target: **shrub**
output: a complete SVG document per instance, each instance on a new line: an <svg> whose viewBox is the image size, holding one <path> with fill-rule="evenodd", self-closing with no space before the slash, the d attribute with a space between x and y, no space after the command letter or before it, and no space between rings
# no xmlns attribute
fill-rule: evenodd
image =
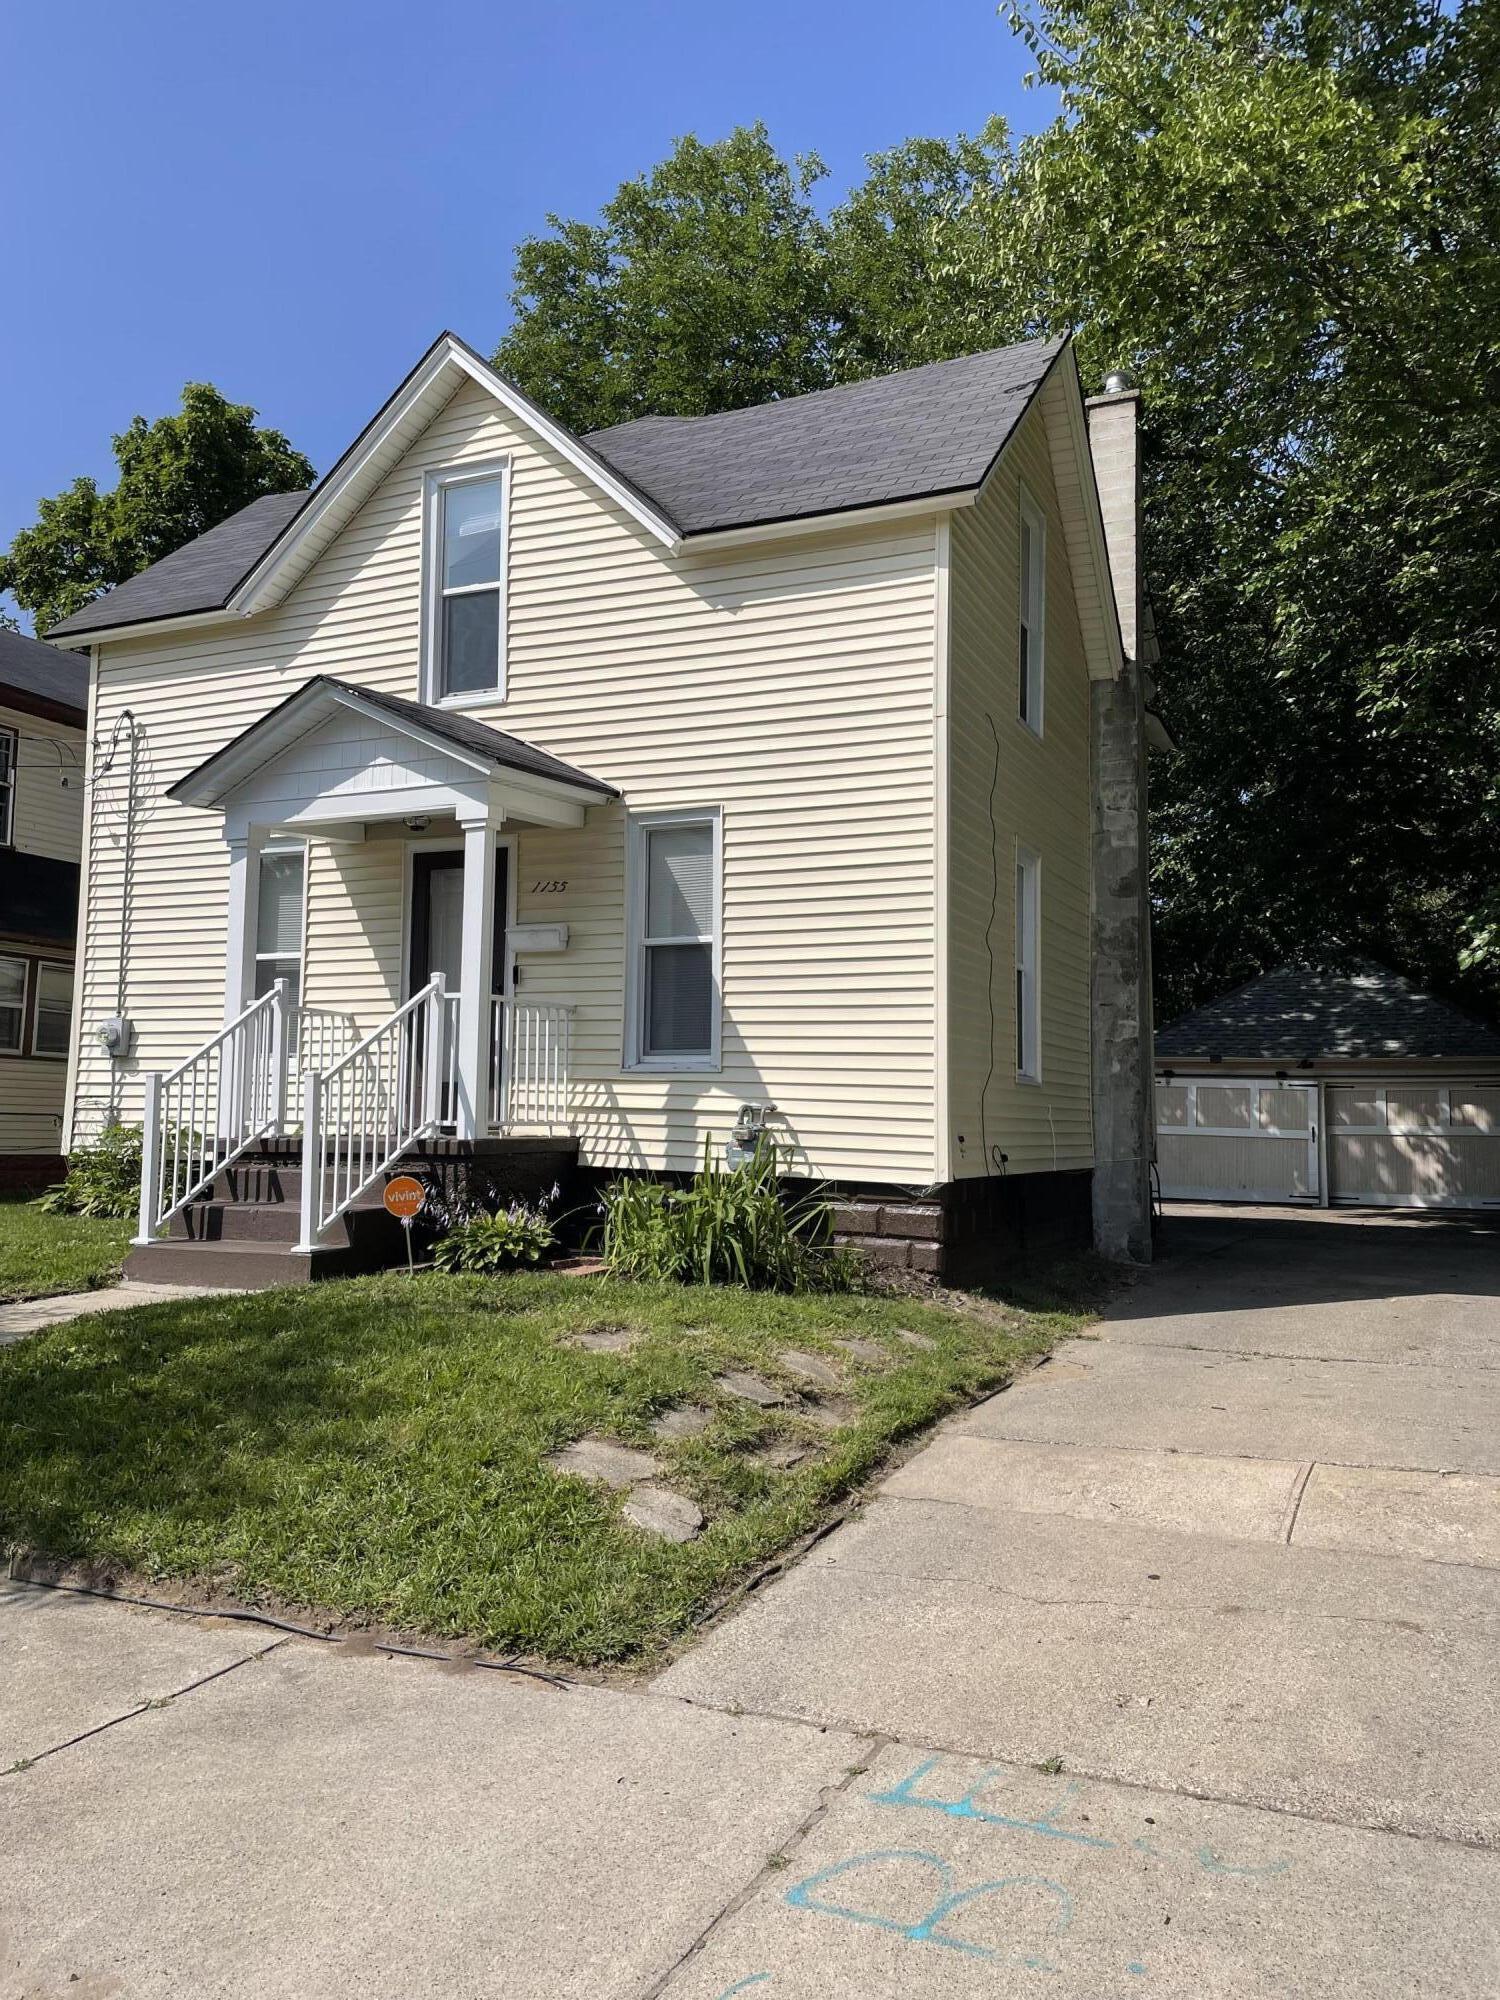
<svg viewBox="0 0 1500 2000"><path fill-rule="evenodd" d="M749 1288L794 1291L851 1289L858 1271L854 1258L830 1245L832 1213L827 1201L816 1194L787 1203L779 1183L777 1150L773 1141L763 1140L752 1158L731 1170L717 1165L706 1142L703 1167L685 1187L639 1178L612 1182L603 1191L602 1251L610 1273L635 1279L739 1284Z"/></svg>
<svg viewBox="0 0 1500 2000"><path fill-rule="evenodd" d="M434 1262L444 1272L494 1273L525 1264L536 1264L557 1239L543 1200L535 1205L514 1201L506 1208L489 1214L476 1213L456 1223L434 1247Z"/></svg>
<svg viewBox="0 0 1500 2000"><path fill-rule="evenodd" d="M52 1213L72 1213L90 1217L127 1218L137 1214L142 1167L142 1135L139 1129L114 1124L105 1127L95 1145L75 1148L69 1156L69 1168L65 1179L38 1199L37 1206Z"/></svg>

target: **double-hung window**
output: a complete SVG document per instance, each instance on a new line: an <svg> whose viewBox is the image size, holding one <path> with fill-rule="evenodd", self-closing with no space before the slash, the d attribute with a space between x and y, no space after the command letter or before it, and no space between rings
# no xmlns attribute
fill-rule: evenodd
<svg viewBox="0 0 1500 2000"><path fill-rule="evenodd" d="M0 957L0 1054L18 1054L22 1051L27 984L27 962L24 958Z"/></svg>
<svg viewBox="0 0 1500 2000"><path fill-rule="evenodd" d="M68 1054L71 1031L74 973L72 965L43 962L38 965L33 1004L32 1031L32 1051L37 1057L65 1058Z"/></svg>
<svg viewBox="0 0 1500 2000"><path fill-rule="evenodd" d="M14 829L16 777L18 758L18 735L15 729L0 727L0 846L13 845Z"/></svg>
<svg viewBox="0 0 1500 2000"><path fill-rule="evenodd" d="M1041 1081L1039 965L1040 941L1040 859L1034 852L1018 848L1015 873L1015 986L1016 1070L1019 1080L1030 1082Z"/></svg>
<svg viewBox="0 0 1500 2000"><path fill-rule="evenodd" d="M268 994L277 979L288 980L288 1004L294 1008L301 1004L306 862L304 848L269 849L261 854L256 925L255 998Z"/></svg>
<svg viewBox="0 0 1500 2000"><path fill-rule="evenodd" d="M1038 736L1042 735L1045 681L1045 575L1046 567L1045 522L1039 512L1023 491L1020 498L1019 525L1019 719Z"/></svg>
<svg viewBox="0 0 1500 2000"><path fill-rule="evenodd" d="M719 958L721 839L720 816L717 812L650 815L632 823L631 1003L627 1061L639 1066L675 1069L715 1069L720 1060L720 977Z"/></svg>
<svg viewBox="0 0 1500 2000"><path fill-rule="evenodd" d="M429 571L426 695L429 700L477 700L501 694L504 677L504 525L506 482L502 467L476 468L431 475L427 488Z"/></svg>

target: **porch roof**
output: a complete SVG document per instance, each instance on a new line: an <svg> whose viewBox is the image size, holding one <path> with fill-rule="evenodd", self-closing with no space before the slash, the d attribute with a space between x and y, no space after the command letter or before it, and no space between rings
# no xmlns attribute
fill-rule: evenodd
<svg viewBox="0 0 1500 2000"><path fill-rule="evenodd" d="M513 736L461 714L319 674L171 785L166 795L188 805L216 808L292 745L342 711L377 717L415 742L440 747L482 777L511 772L579 805L599 804L621 796L614 787Z"/></svg>

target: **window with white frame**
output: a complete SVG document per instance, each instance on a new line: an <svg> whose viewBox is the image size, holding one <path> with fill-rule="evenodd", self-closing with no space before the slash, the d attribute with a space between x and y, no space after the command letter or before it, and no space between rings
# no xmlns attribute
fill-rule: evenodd
<svg viewBox="0 0 1500 2000"><path fill-rule="evenodd" d="M43 961L38 965L33 1002L32 1027L32 1053L39 1057L67 1058L71 1031L74 973L71 965Z"/></svg>
<svg viewBox="0 0 1500 2000"><path fill-rule="evenodd" d="M436 701L480 698L500 692L503 681L505 475L499 467L433 474L428 485L429 608L427 698Z"/></svg>
<svg viewBox="0 0 1500 2000"><path fill-rule="evenodd" d="M18 735L15 729L0 727L0 846L13 845L14 829L16 777L18 758Z"/></svg>
<svg viewBox="0 0 1500 2000"><path fill-rule="evenodd" d="M1045 683L1045 523L1039 512L1023 491L1020 497L1019 534L1019 719L1038 736L1042 735Z"/></svg>
<svg viewBox="0 0 1500 2000"><path fill-rule="evenodd" d="M27 962L24 958L0 957L0 1054L18 1054L22 1051L27 981Z"/></svg>
<svg viewBox="0 0 1500 2000"><path fill-rule="evenodd" d="M719 934L721 839L720 816L715 812L652 816L632 823L632 1010L628 1061L640 1065L667 1068L717 1068L720 1057Z"/></svg>
<svg viewBox="0 0 1500 2000"><path fill-rule="evenodd" d="M266 849L260 857L255 960L255 998L268 993L278 978L288 980L288 1005L295 1007L301 1004L306 860L304 847Z"/></svg>
<svg viewBox="0 0 1500 2000"><path fill-rule="evenodd" d="M1040 1081L1039 951L1040 947L1040 859L1034 852L1018 848L1015 875L1015 985L1016 1069L1019 1080Z"/></svg>

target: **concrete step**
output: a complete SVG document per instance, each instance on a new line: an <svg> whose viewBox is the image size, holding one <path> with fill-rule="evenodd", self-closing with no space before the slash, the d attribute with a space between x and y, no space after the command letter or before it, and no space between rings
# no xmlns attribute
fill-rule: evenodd
<svg viewBox="0 0 1500 2000"><path fill-rule="evenodd" d="M297 1201L261 1200L232 1201L209 1199L192 1203L175 1215L168 1226L170 1239L201 1242L232 1241L296 1242L300 1227L300 1208ZM364 1194L340 1219L346 1239L388 1227L399 1232L400 1225L384 1208L381 1183Z"/></svg>
<svg viewBox="0 0 1500 2000"><path fill-rule="evenodd" d="M291 1284L305 1284L318 1276L346 1274L339 1264L348 1257L348 1250L299 1253L286 1244L248 1241L215 1242L168 1238L132 1249L123 1268L126 1278L145 1282L253 1290Z"/></svg>

